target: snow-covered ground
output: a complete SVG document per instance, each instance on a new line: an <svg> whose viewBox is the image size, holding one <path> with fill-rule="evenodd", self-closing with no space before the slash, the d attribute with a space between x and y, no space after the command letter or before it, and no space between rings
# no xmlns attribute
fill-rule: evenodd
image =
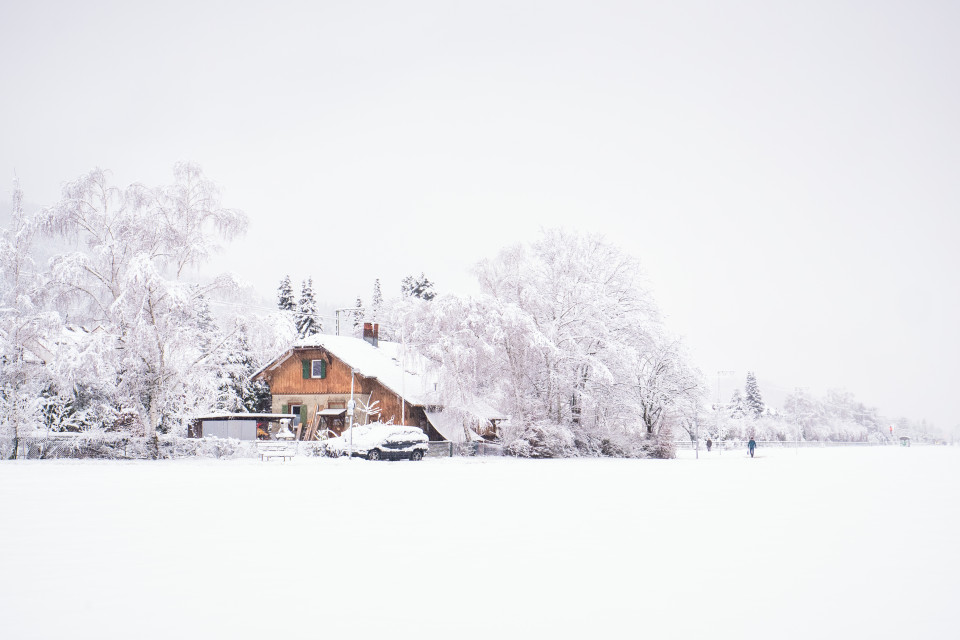
<svg viewBox="0 0 960 640"><path fill-rule="evenodd" d="M429 459L417 463L332 459L143 462L25 461L0 463L0 615L3 638L323 638L327 637L534 638L956 638L960 632L956 613L960 591L960 447L909 447L759 450L754 460L741 451L695 455L686 450L674 461L601 460Z"/></svg>

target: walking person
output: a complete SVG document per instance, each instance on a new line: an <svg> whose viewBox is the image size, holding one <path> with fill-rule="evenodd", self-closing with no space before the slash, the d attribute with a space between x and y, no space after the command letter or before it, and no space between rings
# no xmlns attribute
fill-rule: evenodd
<svg viewBox="0 0 960 640"><path fill-rule="evenodd" d="M748 449L750 457L753 458L756 447L756 442L753 437L751 437L748 443Z"/></svg>
<svg viewBox="0 0 960 640"><path fill-rule="evenodd" d="M713 444L711 439L709 437L706 441L706 447L708 452L712 451L711 450L712 444Z"/></svg>

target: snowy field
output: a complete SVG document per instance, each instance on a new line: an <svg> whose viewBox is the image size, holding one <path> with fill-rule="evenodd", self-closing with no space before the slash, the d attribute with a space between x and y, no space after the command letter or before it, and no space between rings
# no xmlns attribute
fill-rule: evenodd
<svg viewBox="0 0 960 640"><path fill-rule="evenodd" d="M303 458L289 462L229 461L101 462L93 461L21 461L0 463L0 613L3 638L356 638L379 637L478 638L960 638L960 447L910 447L760 450L753 460L740 451L695 455L686 450L674 461L598 460L428 459L418 463Z"/></svg>

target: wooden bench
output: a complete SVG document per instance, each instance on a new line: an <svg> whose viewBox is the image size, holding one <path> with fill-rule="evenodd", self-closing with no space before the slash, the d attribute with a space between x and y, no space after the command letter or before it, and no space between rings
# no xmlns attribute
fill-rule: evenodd
<svg viewBox="0 0 960 640"><path fill-rule="evenodd" d="M272 458L282 458L286 461L294 457L297 451L297 442L270 442L268 443L258 443L258 453L261 460L268 460Z"/></svg>

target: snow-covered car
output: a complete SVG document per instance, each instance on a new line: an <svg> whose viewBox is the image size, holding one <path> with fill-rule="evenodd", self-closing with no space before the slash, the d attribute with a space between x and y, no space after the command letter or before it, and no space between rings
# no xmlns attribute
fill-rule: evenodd
<svg viewBox="0 0 960 640"><path fill-rule="evenodd" d="M378 423L372 423L367 425L359 425L346 430L340 436L328 439L325 446L326 455L333 457L352 454L372 460L387 459L407 459L416 461L422 459L428 450L428 437L422 430L416 427Z"/></svg>

